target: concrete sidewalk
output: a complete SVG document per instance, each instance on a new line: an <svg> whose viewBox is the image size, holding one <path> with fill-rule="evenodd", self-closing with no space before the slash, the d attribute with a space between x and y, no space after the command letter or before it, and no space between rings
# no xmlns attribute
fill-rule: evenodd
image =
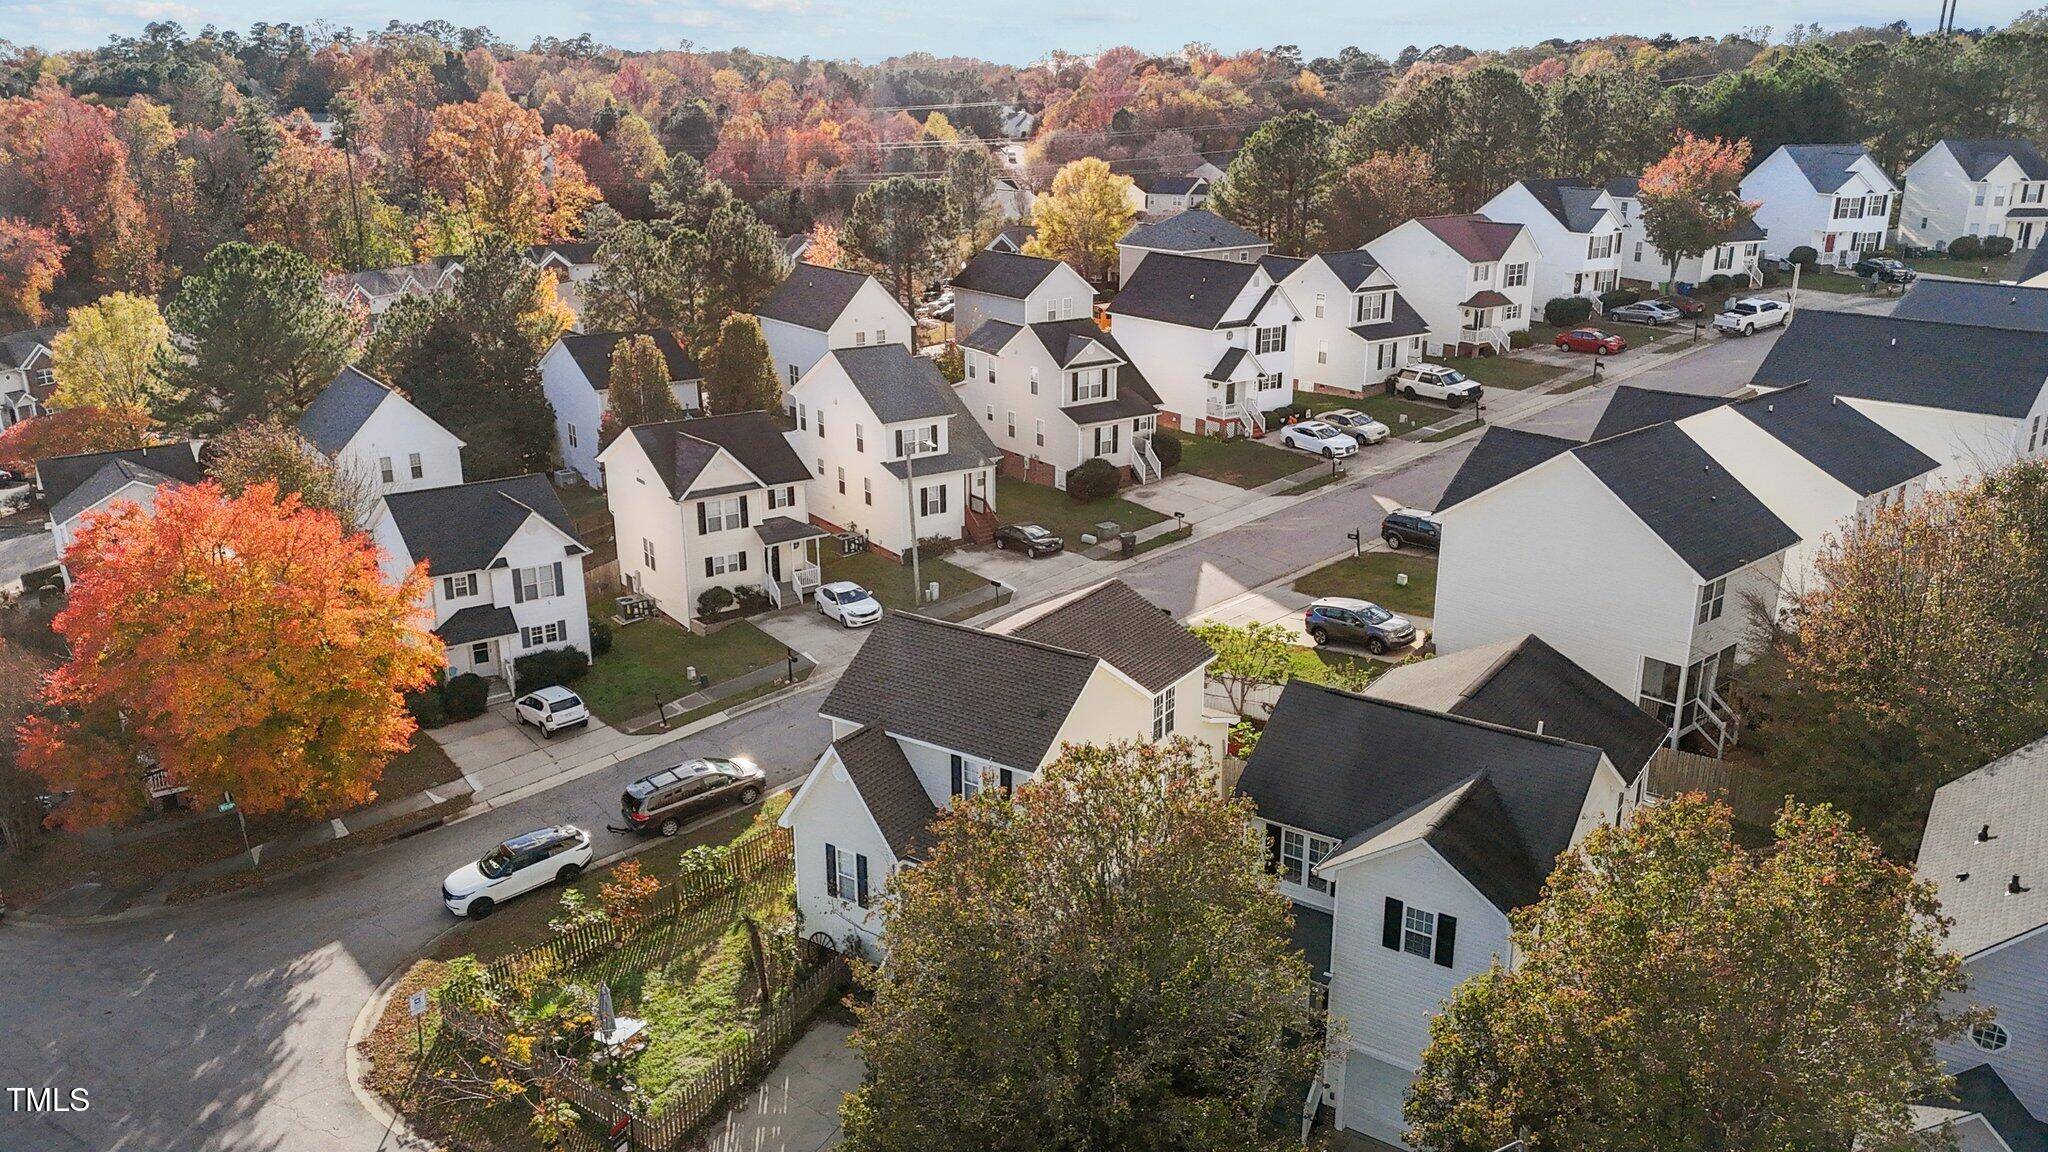
<svg viewBox="0 0 2048 1152"><path fill-rule="evenodd" d="M786 1053L753 1090L736 1102L725 1118L709 1130L700 1146L707 1152L816 1152L837 1146L843 1137L838 1113L844 1097L861 1085L865 1072L862 1061L848 1043L852 1030L839 1022L819 1021Z"/></svg>

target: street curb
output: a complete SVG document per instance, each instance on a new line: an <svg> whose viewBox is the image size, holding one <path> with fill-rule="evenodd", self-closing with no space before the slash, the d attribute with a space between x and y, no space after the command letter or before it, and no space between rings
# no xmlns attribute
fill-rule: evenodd
<svg viewBox="0 0 2048 1152"><path fill-rule="evenodd" d="M368 1064L359 1051L359 1046L370 1034L383 1014L397 985L422 957L417 953L402 962L384 979L358 1012L351 1025L345 1048L345 1076L358 1104L386 1129L386 1139L379 1144L380 1148L388 1146L393 1135L397 1140L396 1147L429 1149L436 1146L413 1131L402 1114L395 1111L365 1080Z"/></svg>

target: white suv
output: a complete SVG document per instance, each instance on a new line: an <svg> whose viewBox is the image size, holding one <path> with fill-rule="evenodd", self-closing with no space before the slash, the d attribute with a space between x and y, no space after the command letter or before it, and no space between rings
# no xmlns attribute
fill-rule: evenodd
<svg viewBox="0 0 2048 1152"><path fill-rule="evenodd" d="M1393 379L1393 389L1398 395L1410 398L1425 397L1441 400L1453 405L1469 401L1476 403L1482 396L1482 387L1455 369L1423 361L1401 369Z"/></svg>
<svg viewBox="0 0 2048 1152"><path fill-rule="evenodd" d="M554 881L566 884L574 881L591 861L593 852L589 834L576 826L563 824L523 834L501 843L476 862L461 867L444 879L441 896L450 913L475 919L487 917L498 904Z"/></svg>
<svg viewBox="0 0 2048 1152"><path fill-rule="evenodd" d="M576 693L563 686L552 686L537 690L520 698L515 705L515 714L519 723L535 725L548 738L562 729L587 725L591 717L584 703Z"/></svg>
<svg viewBox="0 0 2048 1152"><path fill-rule="evenodd" d="M1748 336L1761 329L1785 323L1790 317L1790 309L1784 302L1762 297L1750 297L1730 302L1713 320L1713 327L1720 331Z"/></svg>

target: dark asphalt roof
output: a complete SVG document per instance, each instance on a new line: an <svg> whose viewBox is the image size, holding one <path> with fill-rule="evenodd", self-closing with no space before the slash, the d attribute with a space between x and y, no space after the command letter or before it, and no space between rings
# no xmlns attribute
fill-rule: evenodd
<svg viewBox="0 0 2048 1152"><path fill-rule="evenodd" d="M645 451L671 496L681 497L722 447L766 485L802 483L812 478L809 471L789 444L775 418L764 412L745 412L634 426L630 431Z"/></svg>
<svg viewBox="0 0 2048 1152"><path fill-rule="evenodd" d="M1868 154L1861 144L1790 144L1782 146L1816 191L1831 193L1838 191L1849 179L1851 165Z"/></svg>
<svg viewBox="0 0 2048 1152"><path fill-rule="evenodd" d="M1640 189L1640 178L1635 176L1622 176L1609 179L1604 186L1609 195L1618 199L1639 197Z"/></svg>
<svg viewBox="0 0 2048 1152"><path fill-rule="evenodd" d="M1776 388L1811 379L1834 393L1873 400L2017 418L2028 415L2048 378L2048 341L2031 332L1989 328L1964 328L1957 325L1859 313L1807 310L1795 317L1757 370L1752 383Z"/></svg>
<svg viewBox="0 0 2048 1152"><path fill-rule="evenodd" d="M916 472L922 477L984 466L1001 460L1001 453L980 423L968 410L956 391L946 385L944 397L952 417L947 430L948 450L943 454L918 456L914 462ZM913 462L897 459L884 462L884 468L900 479L908 478Z"/></svg>
<svg viewBox="0 0 2048 1152"><path fill-rule="evenodd" d="M1864 497L1888 490L1939 468L1939 463L1815 384L1786 387L1732 405L1733 409L1842 484Z"/></svg>
<svg viewBox="0 0 2048 1152"><path fill-rule="evenodd" d="M1799 543L1800 537L1675 424L1665 423L1575 448L1576 457L1704 580L1712 580Z"/></svg>
<svg viewBox="0 0 2048 1152"><path fill-rule="evenodd" d="M1469 262L1482 263L1501 259L1522 231L1520 224L1497 222L1477 213L1417 218L1416 222L1425 228Z"/></svg>
<svg viewBox="0 0 2048 1152"><path fill-rule="evenodd" d="M1119 244L1166 252L1189 252L1228 248L1264 246L1267 242L1245 229L1206 209L1191 209L1154 222L1138 225L1123 237Z"/></svg>
<svg viewBox="0 0 2048 1152"><path fill-rule="evenodd" d="M2037 245L2018 276L2020 281L2027 282L2040 277L2048 276L2048 243L2042 243Z"/></svg>
<svg viewBox="0 0 2048 1152"><path fill-rule="evenodd" d="M1227 381L1247 355L1247 350L1240 346L1233 346L1224 352L1214 367L1205 375L1205 379L1212 381Z"/></svg>
<svg viewBox="0 0 2048 1152"><path fill-rule="evenodd" d="M0 337L0 368L17 369L24 367L39 349L46 354L60 329L54 326L46 326L12 332Z"/></svg>
<svg viewBox="0 0 2048 1152"><path fill-rule="evenodd" d="M457 645L516 634L520 630L510 607L491 605L474 605L460 610L433 631L447 645Z"/></svg>
<svg viewBox="0 0 2048 1152"><path fill-rule="evenodd" d="M1216 260L1166 253L1147 256L1136 268L1109 308L1111 315L1150 319L1189 327L1214 328L1225 319L1230 308L1259 269L1257 263Z"/></svg>
<svg viewBox="0 0 2048 1152"><path fill-rule="evenodd" d="M1276 282L1283 280L1306 263L1306 259L1269 254L1260 258L1259 263Z"/></svg>
<svg viewBox="0 0 2048 1152"><path fill-rule="evenodd" d="M1165 611L1118 579L1113 579L1016 629L1012 635L1100 657L1154 694L1173 684L1214 658L1213 650Z"/></svg>
<svg viewBox="0 0 2048 1152"><path fill-rule="evenodd" d="M1156 412L1160 403L1159 396L1111 332L1102 329L1089 319L1038 322L1029 326L1031 330L1057 363L1064 367L1073 365L1092 341L1122 361L1116 372L1117 395L1111 399L1063 407L1062 411L1077 424L1091 424Z"/></svg>
<svg viewBox="0 0 2048 1152"><path fill-rule="evenodd" d="M1016 324L994 319L984 321L974 332L959 342L963 347L993 355L1000 353L1023 327Z"/></svg>
<svg viewBox="0 0 2048 1152"><path fill-rule="evenodd" d="M1616 387L1589 440L1598 441L1654 425L1678 420L1728 404L1727 397L1705 396L1625 385Z"/></svg>
<svg viewBox="0 0 2048 1152"><path fill-rule="evenodd" d="M1489 489L1531 468L1577 447L1579 441L1520 430L1502 425L1492 425L1487 428L1457 470L1438 503L1439 509L1448 508Z"/></svg>
<svg viewBox="0 0 2048 1152"><path fill-rule="evenodd" d="M1466 308L1491 308L1504 306L1514 303L1511 299L1499 291L1487 289L1475 293L1460 305Z"/></svg>
<svg viewBox="0 0 2048 1152"><path fill-rule="evenodd" d="M1020 638L899 612L880 620L819 709L829 717L865 725L1014 768L1035 770L1046 756L1097 664L1095 657Z"/></svg>
<svg viewBox="0 0 2048 1152"><path fill-rule="evenodd" d="M799 521L787 516L772 516L755 525L755 531L765 545L773 545L828 535L828 530L807 522Z"/></svg>
<svg viewBox="0 0 2048 1152"><path fill-rule="evenodd" d="M558 243L529 246L526 251L527 258L537 263L543 262L551 255L555 255L572 265L593 264L601 244L594 241L568 241Z"/></svg>
<svg viewBox="0 0 2048 1152"><path fill-rule="evenodd" d="M144 484L153 490L174 482L172 478L153 468L130 460L119 459L106 462L48 510L52 523L62 524L85 512L134 483Z"/></svg>
<svg viewBox="0 0 2048 1152"><path fill-rule="evenodd" d="M799 262L795 265L791 273L770 295L757 311L757 317L777 320L821 331L828 329L843 311L868 277L860 273Z"/></svg>
<svg viewBox="0 0 2048 1152"><path fill-rule="evenodd" d="M1720 236L1716 243L1740 243L1767 240L1767 231L1751 217Z"/></svg>
<svg viewBox="0 0 2048 1152"><path fill-rule="evenodd" d="M1370 276L1382 266L1366 249L1353 249L1320 253L1316 256L1350 289L1354 291L1361 287Z"/></svg>
<svg viewBox="0 0 2048 1152"><path fill-rule="evenodd" d="M1353 326L1349 330L1369 342L1423 334L1427 332L1428 325L1402 295L1396 294L1387 320Z"/></svg>
<svg viewBox="0 0 2048 1152"><path fill-rule="evenodd" d="M537 514L576 542L564 555L583 550L573 522L546 476L532 474L389 494L383 500L413 562L426 561L430 572L439 576L487 568L530 516Z"/></svg>
<svg viewBox="0 0 2048 1152"><path fill-rule="evenodd" d="M1924 1098L1918 1103L1936 1108L1956 1108L1981 1115L2012 1152L2048 1152L2048 1125L2031 1114L1994 1067L1987 1063L1973 1066L1955 1075L1952 1096Z"/></svg>
<svg viewBox="0 0 2048 1152"><path fill-rule="evenodd" d="M1036 236L1036 226L1027 224L1018 224L1005 227L991 243L991 247L999 241L1005 241L1019 249Z"/></svg>
<svg viewBox="0 0 2048 1152"><path fill-rule="evenodd" d="M1577 179L1565 178L1527 179L1520 182L1543 207L1566 229L1575 233L1589 233L1598 227L1607 210L1594 205L1604 190Z"/></svg>
<svg viewBox="0 0 2048 1152"><path fill-rule="evenodd" d="M599 391L608 391L612 356L618 344L637 336L649 336L662 354L671 382L702 380L702 373L671 333L651 331L615 332L564 335L559 340L593 388Z"/></svg>
<svg viewBox="0 0 2048 1152"><path fill-rule="evenodd" d="M2048 335L2048 287L2033 288L1986 282L1927 278L1915 281L1892 311L1892 317L1992 328L2009 328Z"/></svg>
<svg viewBox="0 0 2048 1152"><path fill-rule="evenodd" d="M835 742L833 748L892 852L901 860L921 859L932 843L931 824L938 811L897 742L878 726L868 726Z"/></svg>
<svg viewBox="0 0 2048 1152"><path fill-rule="evenodd" d="M1971 180L1982 180L2008 156L2016 161L2027 180L2048 180L2048 162L2031 140L2016 139L1946 139L1939 142L1949 149Z"/></svg>
<svg viewBox="0 0 2048 1152"><path fill-rule="evenodd" d="M126 464L155 475L179 482L195 483L204 478L204 470L198 459L199 441L184 442L141 448L53 457L35 462L37 486L54 519L59 522L70 517L57 514L70 496L110 464ZM87 503L95 503L106 494L102 493ZM144 478L139 471L134 477Z"/></svg>
<svg viewBox="0 0 2048 1152"><path fill-rule="evenodd" d="M1029 326L1058 366L1069 367L1079 362L1092 342L1128 364L1129 358L1113 336L1090 319L1073 319L1057 321L1042 321Z"/></svg>
<svg viewBox="0 0 2048 1152"><path fill-rule="evenodd" d="M1602 754L1597 748L1293 680L1285 688L1237 785L1263 817L1340 840L1338 853L1364 842L1434 803L1450 805L1416 830L1503 911L1534 902L1558 854L1568 846Z"/></svg>
<svg viewBox="0 0 2048 1152"><path fill-rule="evenodd" d="M299 434L325 455L333 457L346 446L391 392L390 387L352 366L344 368L314 399L301 416L297 424Z"/></svg>
<svg viewBox="0 0 2048 1152"><path fill-rule="evenodd" d="M1143 192L1154 195L1188 195L1207 182L1201 176L1142 173L1132 176L1133 181Z"/></svg>
<svg viewBox="0 0 2048 1152"><path fill-rule="evenodd" d="M835 349L832 353L872 411L884 424L952 415L957 407L952 386L945 379L932 358L914 355L904 345L891 344Z"/></svg>
<svg viewBox="0 0 2048 1152"><path fill-rule="evenodd" d="M950 283L952 288L1014 299L1024 299L1059 268L1059 261L985 249L976 254Z"/></svg>

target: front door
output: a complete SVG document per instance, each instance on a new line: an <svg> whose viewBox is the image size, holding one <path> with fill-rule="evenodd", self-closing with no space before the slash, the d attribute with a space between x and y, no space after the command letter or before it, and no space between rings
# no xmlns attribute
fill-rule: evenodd
<svg viewBox="0 0 2048 1152"><path fill-rule="evenodd" d="M1831 253L1835 251L1838 234L1832 233L1827 233L1824 239L1824 252Z"/></svg>
<svg viewBox="0 0 2048 1152"><path fill-rule="evenodd" d="M2019 232L2016 241L2016 247L2020 249L2031 249L2034 245L2034 240L2036 225L2032 220L2020 224Z"/></svg>
<svg viewBox="0 0 2048 1152"><path fill-rule="evenodd" d="M779 584L783 579L782 553L783 549L781 545L771 545L766 548L766 565L771 580Z"/></svg>
<svg viewBox="0 0 2048 1152"><path fill-rule="evenodd" d="M1234 406L1237 401L1236 382L1227 380L1222 383L1224 395L1224 403L1226 407Z"/></svg>

